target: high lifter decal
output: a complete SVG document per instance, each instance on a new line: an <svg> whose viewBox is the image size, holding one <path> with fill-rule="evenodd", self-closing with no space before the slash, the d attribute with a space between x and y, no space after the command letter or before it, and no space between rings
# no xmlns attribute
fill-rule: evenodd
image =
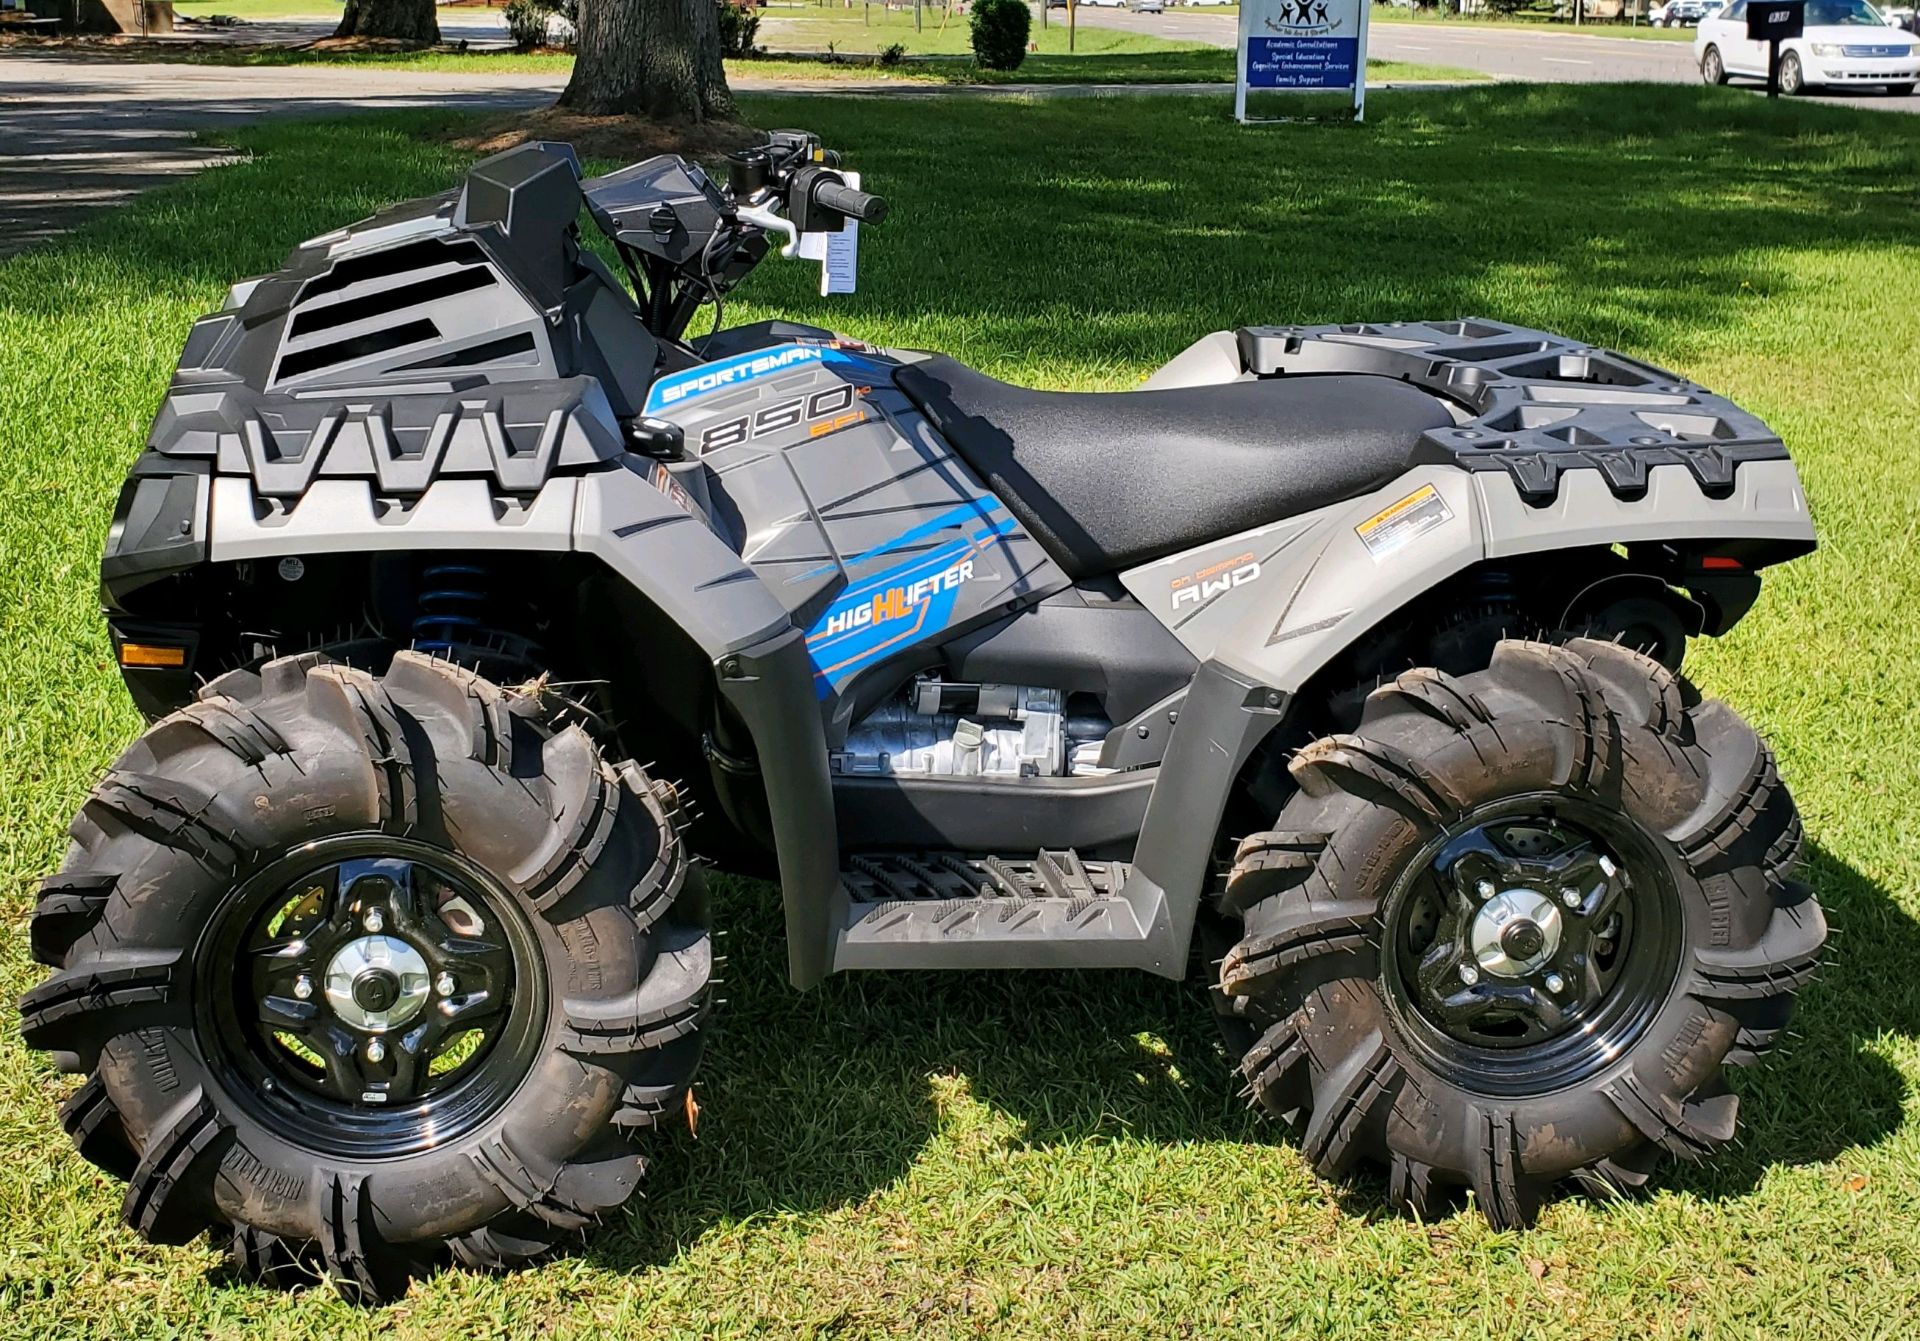
<svg viewBox="0 0 1920 1341"><path fill-rule="evenodd" d="M946 629L952 621L959 592L976 577L976 564L989 545L1018 528L996 498L976 498L847 561L848 568L917 547L947 532L961 532L850 584L808 630L807 646L815 668L815 691L824 699L861 668Z"/></svg>

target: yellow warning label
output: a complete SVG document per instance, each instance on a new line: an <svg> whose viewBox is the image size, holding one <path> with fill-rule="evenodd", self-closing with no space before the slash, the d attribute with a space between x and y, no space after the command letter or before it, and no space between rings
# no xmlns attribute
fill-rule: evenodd
<svg viewBox="0 0 1920 1341"><path fill-rule="evenodd" d="M1356 526L1355 531L1374 558L1380 558L1414 539L1419 535L1452 519L1453 514L1434 486L1428 484L1391 504Z"/></svg>

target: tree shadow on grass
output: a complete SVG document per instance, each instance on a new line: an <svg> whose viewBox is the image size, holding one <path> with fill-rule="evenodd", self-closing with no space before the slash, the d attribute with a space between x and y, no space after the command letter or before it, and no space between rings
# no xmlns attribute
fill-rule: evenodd
<svg viewBox="0 0 1920 1341"><path fill-rule="evenodd" d="M1831 851L1815 843L1800 877L1812 885L1827 917L1831 932L1820 975L1801 995L1787 1039L1763 1067L1733 1073L1741 1100L1738 1145L1710 1162L1666 1168L1658 1183L1713 1197L1739 1196L1749 1191L1773 1166L1823 1163L1850 1149L1874 1145L1902 1124L1908 1084L1884 1055L1886 1039L1920 1039L1920 989L1915 986L1914 966L1920 963L1920 926L1883 888Z"/></svg>
<svg viewBox="0 0 1920 1341"><path fill-rule="evenodd" d="M1194 986L1132 974L870 975L836 979L804 997L785 988L776 894L763 886L738 886L721 911L732 925L727 976L735 993L709 1049L698 1141L676 1134L651 1170L648 1199L586 1246L596 1263L626 1271L659 1264L691 1246L715 1224L770 1213L819 1213L858 1203L902 1178L955 1123L997 1123L1001 1139L1019 1149L1046 1149L1122 1139L1166 1144L1292 1142L1288 1132L1248 1111L1203 994ZM1920 961L1920 927L1876 885L1829 852L1815 847L1807 869L1836 932L1828 968L1800 1000L1793 1039L1767 1066L1733 1074L1742 1099L1740 1144L1704 1165L1664 1164L1651 1185L1724 1201L1748 1195L1775 1167L1818 1163L1885 1138L1901 1124L1906 1083L1874 1047L1881 1035L1920 1037L1920 990L1911 985L1911 965ZM1327 1191L1349 1215L1391 1216L1380 1171L1368 1169ZM953 1092L986 1112L952 1112Z"/></svg>

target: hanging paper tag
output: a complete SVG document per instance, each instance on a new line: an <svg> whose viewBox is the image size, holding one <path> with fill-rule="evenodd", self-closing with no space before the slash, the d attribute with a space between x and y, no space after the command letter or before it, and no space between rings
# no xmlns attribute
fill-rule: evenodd
<svg viewBox="0 0 1920 1341"><path fill-rule="evenodd" d="M807 233L800 236L797 253L800 257L821 261L820 295L825 296L856 292L858 253L858 220L848 219L841 231L830 233ZM848 186L859 190L860 174L849 171L843 173Z"/></svg>

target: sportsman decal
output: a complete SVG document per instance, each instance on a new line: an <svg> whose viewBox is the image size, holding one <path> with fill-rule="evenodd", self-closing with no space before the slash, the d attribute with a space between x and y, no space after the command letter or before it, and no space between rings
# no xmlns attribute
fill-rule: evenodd
<svg viewBox="0 0 1920 1341"><path fill-rule="evenodd" d="M826 345L790 344L744 354L691 368L656 380L651 387L642 413L651 414L680 405L688 399L711 392L742 387L758 379L811 364L846 365L868 370L874 362L853 351Z"/></svg>

